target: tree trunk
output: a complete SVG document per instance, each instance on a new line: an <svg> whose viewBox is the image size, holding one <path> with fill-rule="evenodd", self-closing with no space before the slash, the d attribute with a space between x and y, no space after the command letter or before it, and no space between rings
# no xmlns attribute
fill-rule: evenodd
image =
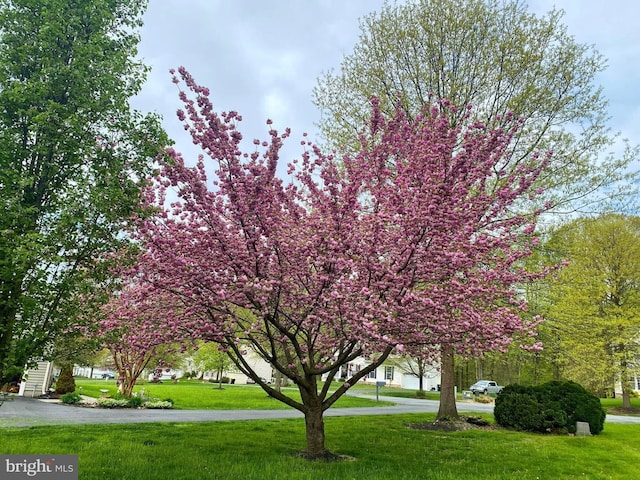
<svg viewBox="0 0 640 480"><path fill-rule="evenodd" d="M631 397L630 393L631 379L628 367L627 361L623 360L621 363L621 371L620 378L622 390L622 409L631 409Z"/></svg>
<svg viewBox="0 0 640 480"><path fill-rule="evenodd" d="M10 370L13 346L14 328L18 310L16 306L19 298L18 294L20 285L16 283L7 287L0 281L0 286L9 290L9 293L1 292L0 303L0 386L11 380Z"/></svg>
<svg viewBox="0 0 640 480"><path fill-rule="evenodd" d="M136 381L136 379L132 379L128 377L125 377L125 380L121 383L120 388L120 392L124 397L129 398L132 396L132 391L135 385Z"/></svg>
<svg viewBox="0 0 640 480"><path fill-rule="evenodd" d="M307 447L306 456L311 459L324 458L331 454L325 449L325 437L322 405L310 406L305 413L305 420Z"/></svg>
<svg viewBox="0 0 640 480"><path fill-rule="evenodd" d="M454 351L452 346L448 345L441 345L441 387L439 409L437 415L436 420L451 419L458 419L458 414L456 405L455 390L455 374Z"/></svg>
<svg viewBox="0 0 640 480"><path fill-rule="evenodd" d="M630 402L631 396L629 390L629 388L623 386L622 393L622 408L625 409L630 409L631 407L631 400Z"/></svg>
<svg viewBox="0 0 640 480"><path fill-rule="evenodd" d="M424 386L425 364L423 360L422 359L418 359L418 363L417 364L418 368L419 388L417 395L420 399L425 397Z"/></svg>

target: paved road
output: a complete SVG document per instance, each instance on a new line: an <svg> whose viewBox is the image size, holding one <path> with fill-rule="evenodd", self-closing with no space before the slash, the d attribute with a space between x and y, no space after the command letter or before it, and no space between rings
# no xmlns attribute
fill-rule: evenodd
<svg viewBox="0 0 640 480"><path fill-rule="evenodd" d="M20 397L16 397L0 406L0 427L22 427L40 425L136 423L157 422L198 422L244 420L291 418L301 418L302 414L295 410L178 410L112 409L86 408L66 405L55 402ZM379 396L380 400L394 402L395 406L348 408L330 408L324 416L341 416L386 415L412 413L437 412L439 403L436 401ZM459 412L473 412L492 413L493 405L469 403L458 403ZM631 423L640 424L640 417L632 417L608 415L606 421L612 423Z"/></svg>

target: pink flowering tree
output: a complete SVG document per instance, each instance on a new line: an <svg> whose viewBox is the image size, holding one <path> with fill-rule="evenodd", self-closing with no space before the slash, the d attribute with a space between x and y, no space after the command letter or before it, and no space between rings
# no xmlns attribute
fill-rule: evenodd
<svg viewBox="0 0 640 480"><path fill-rule="evenodd" d="M193 322L185 319L176 297L157 289L151 288L147 285L129 284L112 296L102 308L101 318L90 331L89 335L98 341L101 347L107 349L110 353L118 375L118 385L120 393L127 397L131 397L133 388L141 374L148 368L155 368L164 363L172 354L193 344L193 338L189 332L200 329Z"/></svg>
<svg viewBox="0 0 640 480"><path fill-rule="evenodd" d="M280 134L271 128L269 142L254 141L254 151L242 153L242 136L236 127L242 118L235 112L216 114L207 91L182 68L174 82L188 87L179 94L186 108L178 114L204 153L190 169L178 152L171 150L147 202L160 209L158 214L140 223L139 235L146 248L139 261L140 274L151 286L178 298L185 305L184 318L206 318L208 333L199 336L219 342L242 372L255 380L268 394L305 414L307 454L314 458L330 455L325 447L323 414L354 384L384 362L393 351L430 349L438 356L443 344L473 351L505 345L514 331L532 332L518 314L523 306L513 286L524 279L516 264L526 254L534 219L508 213L511 206L530 186L543 164L507 175L499 168L510 142L510 132L490 131L478 124L464 132L449 127L447 104L426 108L421 116L410 120L399 110L393 119L384 120L374 100L371 121L358 156L335 159L306 141L300 160L288 163L287 182L278 176L279 152L289 131ZM246 359L247 348L253 350L298 388L301 399L297 400L263 382ZM332 384L342 367L363 355L372 361L343 384Z"/></svg>

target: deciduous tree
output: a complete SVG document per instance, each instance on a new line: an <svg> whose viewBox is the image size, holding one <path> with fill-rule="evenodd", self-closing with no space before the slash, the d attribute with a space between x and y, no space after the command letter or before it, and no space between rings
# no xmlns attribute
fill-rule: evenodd
<svg viewBox="0 0 640 480"><path fill-rule="evenodd" d="M1 0L0 5L0 383L20 370L30 358L47 355L55 338L73 318L79 309L79 294L97 283L98 264L104 253L115 250L123 238L119 233L139 204L140 179L146 177L151 159L166 142L155 118L130 111L128 99L139 91L147 68L134 59L139 38L137 32L147 0L104 0L86 1L50 0Z"/></svg>
<svg viewBox="0 0 640 480"><path fill-rule="evenodd" d="M224 371L228 368L231 363L231 361L227 353L222 350L219 344L212 342L199 341L197 344L197 349L193 355L193 362L200 372L211 371L215 371L218 382L218 388L222 390L222 378Z"/></svg>
<svg viewBox="0 0 640 480"><path fill-rule="evenodd" d="M605 67L605 59L592 46L578 43L562 22L563 12L555 9L544 15L531 14L523 0L411 0L403 3L386 2L382 9L362 18L360 38L353 51L344 57L339 69L320 76L314 92L314 102L321 110L320 128L329 145L337 149L358 150L360 127L369 115L369 97L380 97L382 112L391 116L399 105L411 119L430 101L446 98L459 107L473 105L471 116L463 108L449 117L452 125L463 129L477 120L491 127L508 129L519 123L510 152L501 158L496 170L513 172L531 160L533 151L554 151L547 167L535 181L545 192L533 198L538 207L550 202L555 213L602 208L605 204L629 198L629 177L637 175L636 169L627 169L629 162L637 157L637 149L629 148L619 155L608 155L616 138L607 127L607 103L595 78ZM453 353L443 344L443 415L455 416ZM519 202L521 208L536 208L525 204L523 197Z"/></svg>
<svg viewBox="0 0 640 480"><path fill-rule="evenodd" d="M578 219L558 229L549 242L557 256L565 256L570 264L549 284L549 327L556 332L564 359L563 375L598 393L615 388L614 382L620 382L623 395L623 407L630 408L631 380L639 371L640 346L638 339L640 332L640 221L638 217L613 214L608 214L599 217Z"/></svg>
<svg viewBox="0 0 640 480"><path fill-rule="evenodd" d="M501 160L512 169L529 160L533 151L554 151L548 167L536 181L546 189L539 201L552 200L557 212L579 208L594 209L594 201L620 191L602 188L624 178L624 167L637 153L629 150L626 156L606 156L616 138L607 127L607 102L595 78L606 67L606 61L593 46L578 43L562 22L563 11L554 9L544 15L536 15L528 11L526 3L521 0L411 0L400 4L387 2L381 10L361 19L361 36L352 53L344 57L339 70L321 75L314 91L314 102L322 110L321 131L333 147L357 147L360 127L368 115L368 102L371 95L380 98L382 111L391 115L398 104L410 118L419 113L425 103L445 98L460 107L473 104L472 116L468 116L463 109L450 117L453 125L468 125L470 121L478 121L495 128L509 128L517 122L521 123L514 137L514 148Z"/></svg>
<svg viewBox="0 0 640 480"><path fill-rule="evenodd" d="M118 376L119 391L126 397L130 397L137 380L144 371L151 366L155 368L167 361L177 351L194 345L194 337L191 332L201 331L197 323L189 322L180 317L181 311L175 297L167 295L159 290L151 290L137 284L129 284L114 294L109 302L102 307L103 316L96 322L90 320L82 329L90 337L98 341L101 347L109 350Z"/></svg>
<svg viewBox="0 0 640 480"><path fill-rule="evenodd" d="M499 170L500 187L489 181L507 150L513 132L490 130L479 124L463 132L450 126L449 113L456 110L446 104L429 105L412 120L399 109L392 119L384 119L374 99L371 120L363 129L359 154L339 159L325 155L308 141L300 160L289 163L289 182L276 176L281 144L289 134L270 130L270 142L255 141L256 151L242 154L237 112L215 113L207 87L199 86L182 67L175 83L185 82L189 90L180 93L186 109L178 114L211 161L201 155L195 167L189 169L180 154L171 149L155 190L149 192L148 202L161 208L167 201L167 190L179 199L139 226L139 235L146 248L140 258L138 276L160 290L176 296L185 304L184 318L207 318L210 338L222 344L241 371L255 380L268 394L305 414L308 456L326 457L323 413L356 382L385 361L394 348L400 350L425 345L451 344L468 351L508 344L512 332L532 330L518 313L525 307L512 285L527 278L516 263L528 254L534 219L505 213L511 204L532 186L545 161L540 159L534 169L523 167L514 174ZM302 400L297 400L263 382L242 354L247 345L297 386ZM344 364L371 353L372 362L334 390L332 382Z"/></svg>

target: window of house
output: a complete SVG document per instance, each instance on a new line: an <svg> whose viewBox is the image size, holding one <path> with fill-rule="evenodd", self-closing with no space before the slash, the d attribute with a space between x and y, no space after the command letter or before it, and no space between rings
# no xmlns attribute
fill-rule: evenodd
<svg viewBox="0 0 640 480"><path fill-rule="evenodd" d="M377 377L376 375L377 369L374 369L374 370L368 373L368 378L372 379L376 379Z"/></svg>
<svg viewBox="0 0 640 480"><path fill-rule="evenodd" d="M394 367L392 366L385 366L385 380L392 380L394 376Z"/></svg>

